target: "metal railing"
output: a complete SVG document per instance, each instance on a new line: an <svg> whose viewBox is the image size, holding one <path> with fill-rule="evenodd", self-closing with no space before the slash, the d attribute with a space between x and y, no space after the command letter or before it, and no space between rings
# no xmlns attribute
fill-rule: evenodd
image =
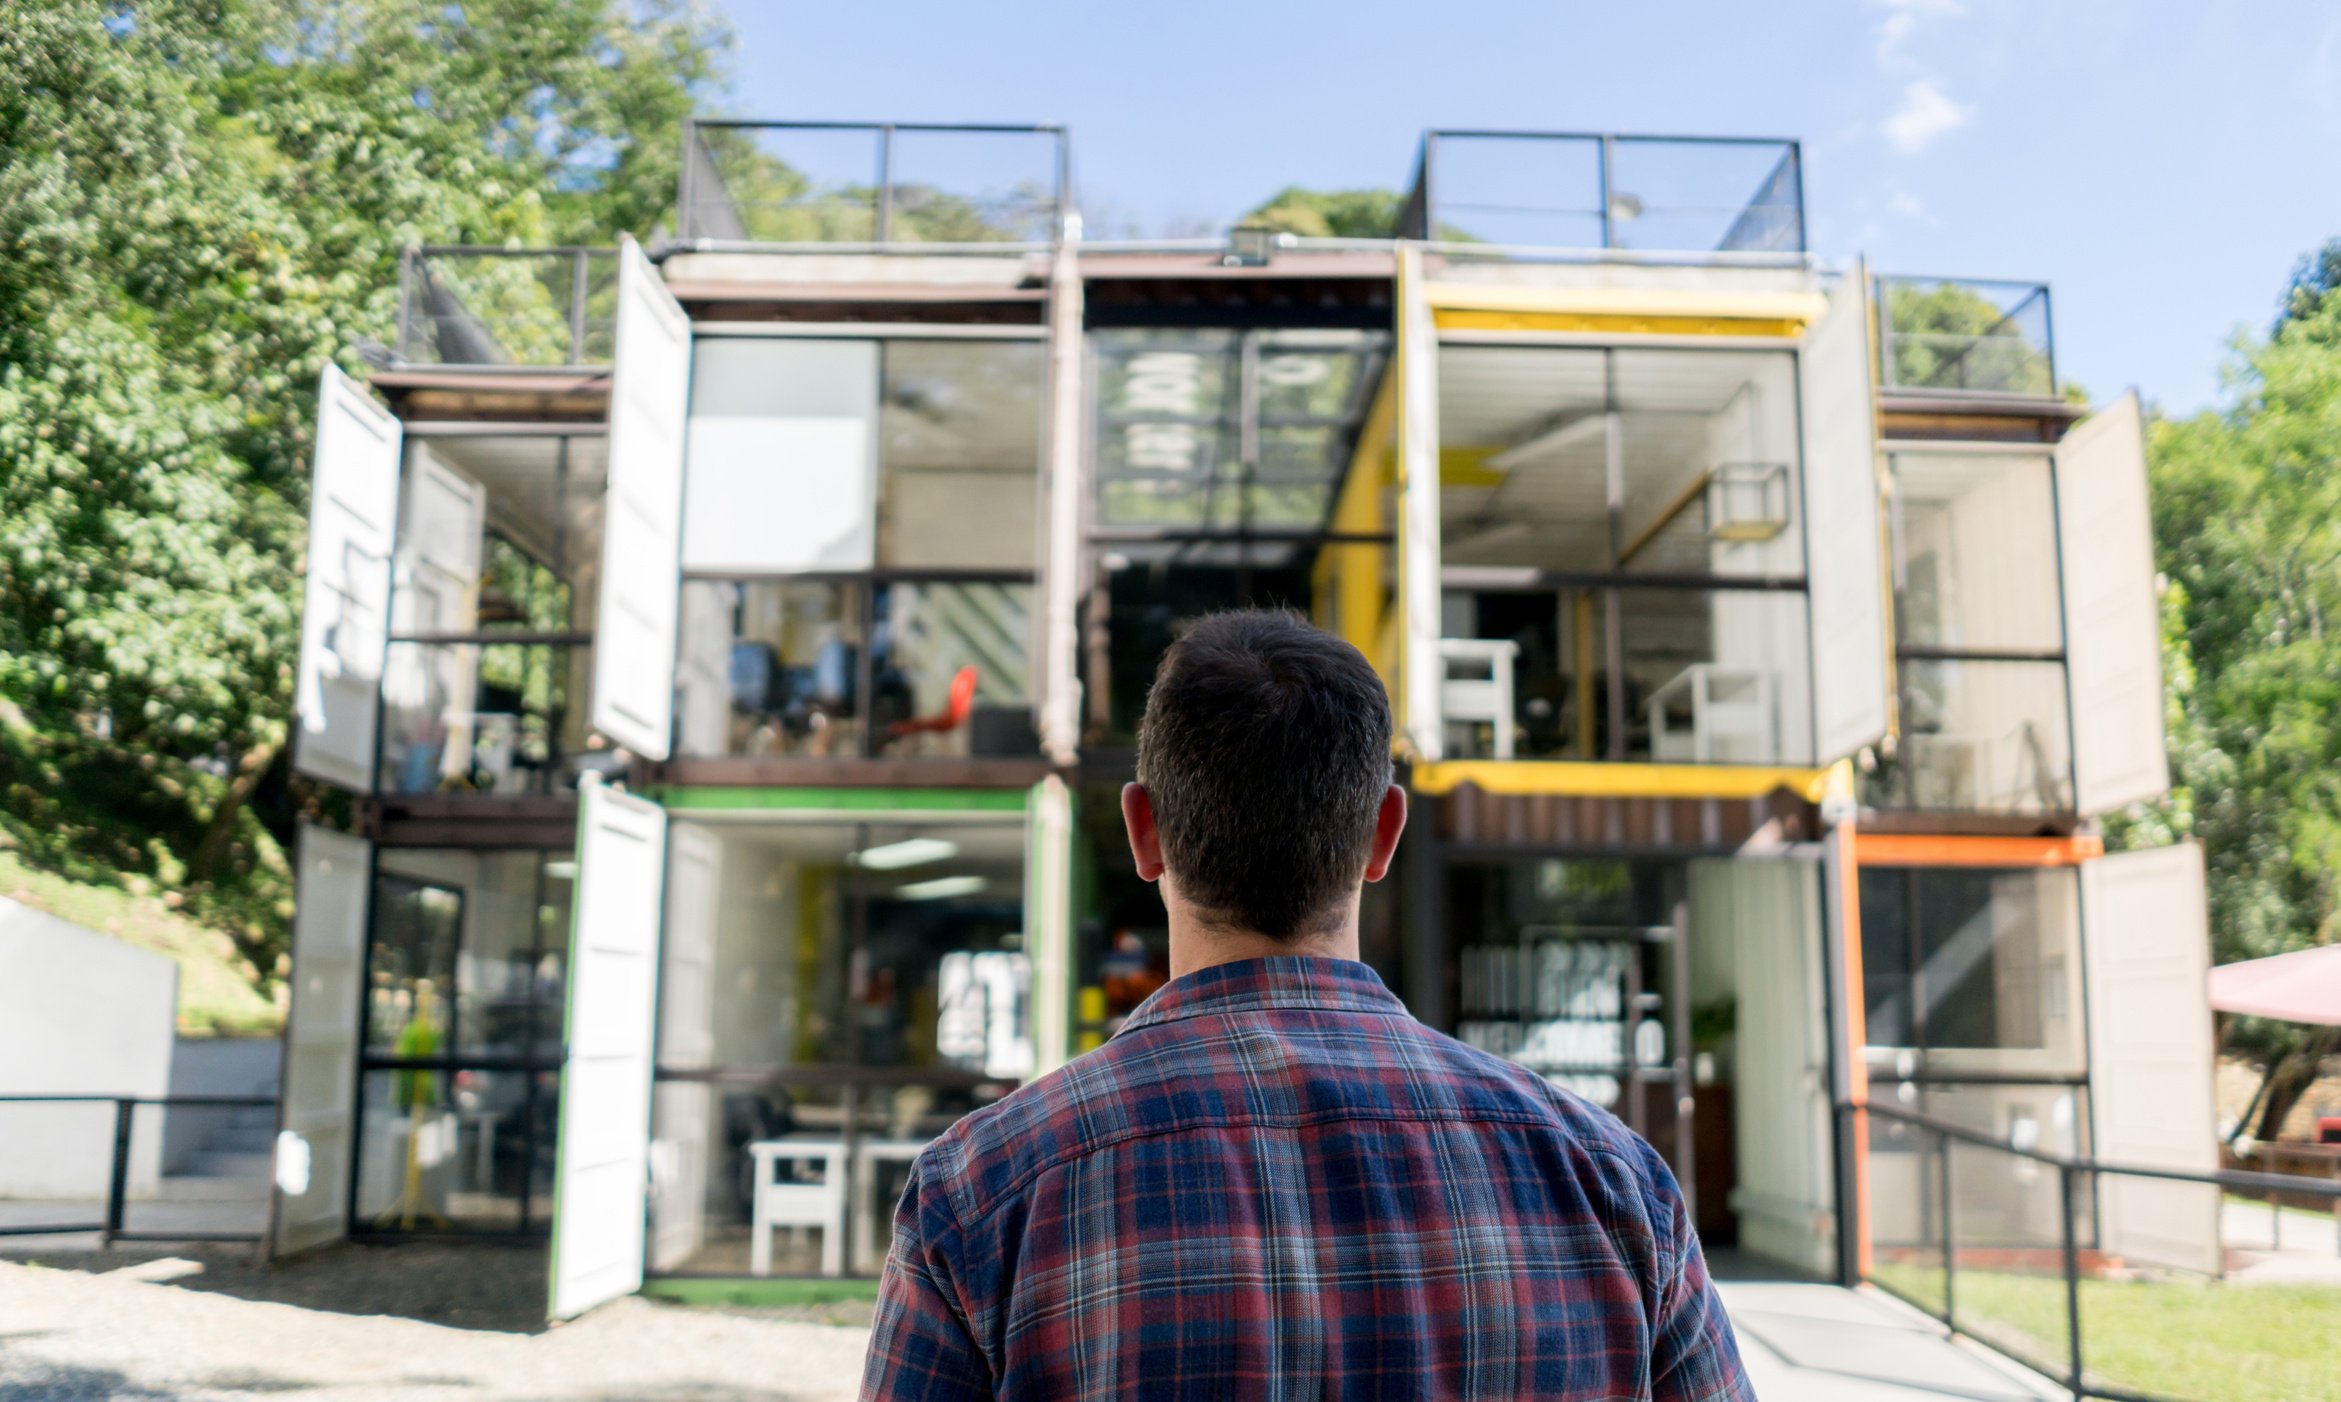
<svg viewBox="0 0 2341 1402"><path fill-rule="evenodd" d="M589 247L507 248L455 245L409 247L401 256L395 354L401 363L522 368L593 368L607 365L612 357L617 290L615 250Z"/></svg>
<svg viewBox="0 0 2341 1402"><path fill-rule="evenodd" d="M115 1096L85 1094L0 1094L0 1106L21 1105L66 1106L70 1105L113 1106L112 1129L101 1214L94 1220L79 1219L16 1221L0 1210L0 1240L22 1236L98 1235L101 1246L130 1242L208 1242L256 1245L265 1239L265 1222L256 1230L222 1230L210 1227L136 1230L129 1225L136 1116L140 1107L226 1110L275 1107L278 1102L273 1096L211 1095ZM96 1201L78 1196L40 1201ZM261 1181L263 1205L272 1179ZM9 1200L0 1199L0 1209L5 1209Z"/></svg>
<svg viewBox="0 0 2341 1402"><path fill-rule="evenodd" d="M2202 1172L2112 1163L2040 1151L1948 1120L1874 1103L1838 1105L1841 1137L1869 1144L1867 1195L1873 1258L1863 1271L1866 1279L1965 1336L2053 1379L2077 1398L2164 1402L2232 1396L2297 1395L2278 1381L2287 1360L2247 1356L2248 1345L2217 1326L2229 1298L2253 1308L2258 1286L2224 1282L2229 1264L2218 1193L2305 1196L2334 1204L2341 1224L2341 1182L2232 1170ZM2198 1351L2232 1342L2234 1353L2191 1355L2213 1368L2256 1380L2244 1391L2199 1388L2194 1378L2155 1367L2156 1349L2171 1336L2189 1337ZM2213 1214L2210 1241L2189 1238L2184 1219L2207 1206ZM2341 1301L2341 1256L2336 1259L2334 1297Z"/></svg>
<svg viewBox="0 0 2341 1402"><path fill-rule="evenodd" d="M1049 246L1059 237L1071 208L1070 140L1058 125L802 122L703 119L686 123L677 206L681 241L688 246L803 244L918 247L1003 253Z"/></svg>
<svg viewBox="0 0 2341 1402"><path fill-rule="evenodd" d="M2049 288L2043 283L1883 275L1876 278L1883 384L1892 389L2049 397L2057 395Z"/></svg>
<svg viewBox="0 0 2341 1402"><path fill-rule="evenodd" d="M1414 184L1400 217L1399 236L1497 252L1600 250L1613 255L1689 254L1717 260L1801 261L1806 251L1800 144L1788 139L1435 129L1424 136Z"/></svg>

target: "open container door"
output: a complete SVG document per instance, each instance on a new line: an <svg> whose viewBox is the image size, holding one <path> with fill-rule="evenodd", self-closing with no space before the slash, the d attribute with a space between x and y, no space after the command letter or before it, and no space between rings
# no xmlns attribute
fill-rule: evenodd
<svg viewBox="0 0 2341 1402"><path fill-rule="evenodd" d="M665 924L659 949L657 1051L660 1064L703 1068L715 1062L714 1012L715 942L721 888L723 843L703 828L681 823L670 828L664 902ZM705 1242L706 1205L715 1087L704 1082L669 1080L653 1085L653 1123L658 1133L651 1145L650 1267L672 1272L699 1253Z"/></svg>
<svg viewBox="0 0 2341 1402"><path fill-rule="evenodd" d="M306 567L302 643L296 676L297 729L292 763L304 774L360 793L372 790L381 683L387 647L388 608L399 489L402 436L400 422L337 368L328 364L320 380Z"/></svg>
<svg viewBox="0 0 2341 1402"><path fill-rule="evenodd" d="M1814 763L1826 765L1875 743L1887 733L1889 718L1887 599L1877 470L1868 273L1859 263L1832 292L1828 309L1806 333L1798 362L1804 450L1803 474L1815 733Z"/></svg>
<svg viewBox="0 0 2341 1402"><path fill-rule="evenodd" d="M2085 815L2107 812L2166 792L2169 786L2164 729L2158 593L2153 559L2141 406L2134 391L2075 427L2056 448L2054 458L2070 707L2074 719L2073 752L2076 809Z"/></svg>
<svg viewBox="0 0 2341 1402"><path fill-rule="evenodd" d="M2110 1164L2210 1173L2219 1169L2214 1111L2212 1017L2208 1001L2207 896L2202 849L2192 843L2103 857L2080 867L2089 1038L2092 1157ZM2098 1181L2099 1248L2126 1261L2216 1274L2222 1267L2217 1186L2104 1174Z"/></svg>
<svg viewBox="0 0 2341 1402"><path fill-rule="evenodd" d="M1733 1094L1734 1182L1730 1196L1742 1249L1820 1277L1834 1268L1836 1214L1821 867L1817 856L1739 856L1694 860L1688 869L1693 998L1701 1003L1720 994L1735 999Z"/></svg>
<svg viewBox="0 0 2341 1402"><path fill-rule="evenodd" d="M687 317L635 240L621 239L608 434L608 458L602 570L595 635L592 728L641 757L663 761L671 746L680 590L679 567L685 426L691 361L691 328Z"/></svg>
<svg viewBox="0 0 2341 1402"><path fill-rule="evenodd" d="M667 817L657 805L607 788L590 777L580 790L580 828L554 1198L550 1309L554 1318L566 1318L640 1287L644 1260L654 991L666 854Z"/></svg>
<svg viewBox="0 0 2341 1402"><path fill-rule="evenodd" d="M1029 790L1026 813L1026 944L1031 966L1032 1031L1036 1056L1032 1073L1036 1078L1064 1064L1073 1055L1075 979L1073 876L1075 829L1075 796L1063 778L1051 775Z"/></svg>
<svg viewBox="0 0 2341 1402"><path fill-rule="evenodd" d="M276 1146L272 1254L285 1255L347 1237L353 1150L360 1007L372 866L373 845L354 836L311 825L301 826L297 846L297 902L292 945L292 988L284 1045L279 1131Z"/></svg>

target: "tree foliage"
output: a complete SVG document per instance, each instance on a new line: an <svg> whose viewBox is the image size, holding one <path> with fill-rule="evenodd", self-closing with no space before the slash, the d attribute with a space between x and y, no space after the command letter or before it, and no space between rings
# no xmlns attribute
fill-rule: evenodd
<svg viewBox="0 0 2341 1402"><path fill-rule="evenodd" d="M2238 344L2227 409L2154 424L2150 442L2157 559L2168 580L2165 605L2174 792L2170 802L2142 821L2152 830L2201 839L2209 862L2213 958L2224 963L2335 942L2341 920L2341 298L2300 298L2297 280L2272 339ZM2270 1133L2305 1082L2321 1044L2298 1027L2247 1021L2230 1042L2261 1054L2272 1073L2260 1133Z"/></svg>
<svg viewBox="0 0 2341 1402"><path fill-rule="evenodd" d="M2052 388L2043 308L2035 304L2008 310L1964 284L1946 281L1930 286L1905 282L1888 284L1885 300L1892 383L1902 387L1988 391L2034 395L2049 394Z"/></svg>
<svg viewBox="0 0 2341 1402"><path fill-rule="evenodd" d="M1387 238L1394 236L1405 197L1399 192L1382 189L1322 191L1289 185L1243 216L1241 223L1306 237Z"/></svg>
<svg viewBox="0 0 2341 1402"><path fill-rule="evenodd" d="M707 79L719 36L686 0L488 0L442 8L357 0L0 0L0 378L0 824L33 858L88 878L160 882L231 928L261 980L274 975L289 911L280 843L247 805L280 777L295 657L314 382L329 360L353 367L360 340L390 340L400 249L419 242L607 242L618 229L646 230L671 201L680 123Z"/></svg>

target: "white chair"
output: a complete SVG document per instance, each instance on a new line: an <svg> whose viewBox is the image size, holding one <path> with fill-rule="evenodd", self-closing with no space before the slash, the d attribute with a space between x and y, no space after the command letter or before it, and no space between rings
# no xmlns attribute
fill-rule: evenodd
<svg viewBox="0 0 2341 1402"><path fill-rule="evenodd" d="M1441 705L1444 720L1451 723L1492 723L1495 759L1510 760L1515 756L1514 672L1519 646L1515 641L1444 637L1439 644L1443 670ZM1475 674L1456 676L1459 667Z"/></svg>
<svg viewBox="0 0 2341 1402"><path fill-rule="evenodd" d="M847 1171L845 1147L841 1140L781 1139L754 1141L746 1146L754 1161L751 1251L751 1273L757 1276L771 1275L771 1234L777 1227L818 1227L822 1232L822 1274L833 1277L845 1274L845 1243L843 1238L847 1205ZM821 1160L822 1176L814 1182L782 1182L776 1176L778 1164L783 1161Z"/></svg>
<svg viewBox="0 0 2341 1402"><path fill-rule="evenodd" d="M1692 763L1732 762L1763 763L1778 759L1771 675L1764 671L1701 663L1688 667L1649 696L1646 703L1654 761ZM1669 712L1678 697L1687 701L1688 727L1671 725Z"/></svg>
<svg viewBox="0 0 2341 1402"><path fill-rule="evenodd" d="M902 1138L866 1138L857 1142L854 1185L855 1213L854 1237L860 1264L873 1270L881 1267L887 1248L882 1229L889 1222L892 1204L881 1197L880 1165L913 1163L932 1140L925 1138Z"/></svg>

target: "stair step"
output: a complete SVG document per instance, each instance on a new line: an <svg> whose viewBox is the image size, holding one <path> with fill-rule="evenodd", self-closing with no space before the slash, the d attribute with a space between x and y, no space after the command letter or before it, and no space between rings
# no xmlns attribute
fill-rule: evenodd
<svg viewBox="0 0 2341 1402"><path fill-rule="evenodd" d="M212 1177L266 1181L273 1170L272 1156L264 1150L233 1151L208 1148L193 1155L188 1162L186 1177Z"/></svg>
<svg viewBox="0 0 2341 1402"><path fill-rule="evenodd" d="M267 1177L237 1177L198 1174L167 1176L160 1180L155 1195L157 1201L175 1203L246 1203L265 1202L271 1185Z"/></svg>

